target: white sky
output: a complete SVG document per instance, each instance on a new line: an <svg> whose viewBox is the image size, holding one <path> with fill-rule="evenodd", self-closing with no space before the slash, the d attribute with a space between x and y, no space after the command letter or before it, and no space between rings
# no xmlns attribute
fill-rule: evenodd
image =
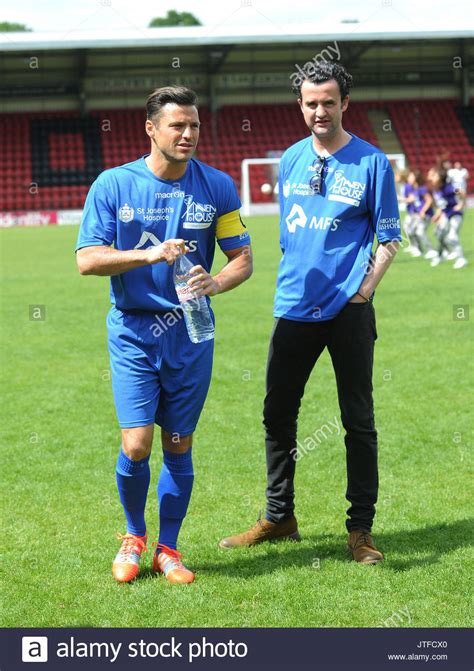
<svg viewBox="0 0 474 671"><path fill-rule="evenodd" d="M25 0L17 5L9 0L0 0L0 20L24 23L35 31L56 31L93 30L111 32L128 27L141 29L146 28L153 17L165 15L168 9L193 12L208 28L216 28L222 25L233 26L268 26L273 24L282 28L289 23L336 23L342 19L359 19L362 24L377 21L392 22L410 28L459 29L474 28L471 0L457 0L451 3L443 0L344 0L333 2L324 2L316 0L297 0L293 2L270 0L229 0L223 3L216 0L172 0L168 2L148 0L80 0L76 2L65 0Z"/></svg>

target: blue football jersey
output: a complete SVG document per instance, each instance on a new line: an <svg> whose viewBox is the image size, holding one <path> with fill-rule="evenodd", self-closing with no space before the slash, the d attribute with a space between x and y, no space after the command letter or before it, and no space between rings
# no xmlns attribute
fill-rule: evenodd
<svg viewBox="0 0 474 671"><path fill-rule="evenodd" d="M309 184L319 166L319 159L310 136L287 149L281 160L279 179L280 218L280 244L283 255L279 267L275 299L274 316L300 321L316 322L334 318L359 288L370 265L374 236L382 243L401 239L398 204L392 168L384 153L352 134L351 140L333 155L325 158L320 193L316 193Z"/></svg>
<svg viewBox="0 0 474 671"><path fill-rule="evenodd" d="M223 251L234 249L250 244L250 237L238 214L241 204L233 181L228 175L195 159L189 161L185 174L177 181L160 179L146 166L145 156L135 161L104 171L93 184L86 199L76 249L99 245L113 246L119 250L139 249L159 244L167 239L180 238L185 240L190 250L187 256L194 265L202 265L209 273L213 261L216 240ZM169 311L179 305L173 282L173 267L162 262L144 266L111 277L111 303L121 310Z"/></svg>

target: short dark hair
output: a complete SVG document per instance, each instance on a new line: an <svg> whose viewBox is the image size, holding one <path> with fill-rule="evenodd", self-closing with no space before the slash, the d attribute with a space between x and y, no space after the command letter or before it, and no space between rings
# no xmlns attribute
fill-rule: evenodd
<svg viewBox="0 0 474 671"><path fill-rule="evenodd" d="M298 74L293 80L292 91L301 99L301 87L304 81L308 81L315 84L320 84L333 79L338 83L342 101L349 93L349 89L353 86L353 78L346 70L342 64L332 61L322 60L312 64L306 71L304 68L299 70Z"/></svg>
<svg viewBox="0 0 474 671"><path fill-rule="evenodd" d="M192 90L183 86L166 86L154 90L148 97L146 103L146 107L147 119L152 120L156 115L160 113L163 106L169 103L173 103L184 106L197 106L198 101L197 94Z"/></svg>

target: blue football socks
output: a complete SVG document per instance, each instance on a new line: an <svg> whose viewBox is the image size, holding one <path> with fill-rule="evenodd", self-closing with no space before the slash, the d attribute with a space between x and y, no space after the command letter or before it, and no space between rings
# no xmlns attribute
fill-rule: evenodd
<svg viewBox="0 0 474 671"><path fill-rule="evenodd" d="M192 447L185 453L177 454L163 449L163 464L158 484L159 517L160 523L159 540L158 542L171 548L176 549L178 535L184 518L186 514L192 491L194 476L192 460Z"/></svg>
<svg viewBox="0 0 474 671"><path fill-rule="evenodd" d="M123 506L127 522L127 532L139 536L144 536L146 532L145 513L145 509L146 501L150 479L149 456L139 461L133 461L121 449L116 466L116 478L120 499Z"/></svg>

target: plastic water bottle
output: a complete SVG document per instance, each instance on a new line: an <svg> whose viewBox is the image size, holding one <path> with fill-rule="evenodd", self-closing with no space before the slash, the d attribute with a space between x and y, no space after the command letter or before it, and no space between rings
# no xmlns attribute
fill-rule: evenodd
<svg viewBox="0 0 474 671"><path fill-rule="evenodd" d="M182 308L187 329L191 342L198 343L214 338L214 325L210 313L207 301L204 296L197 297L187 284L187 281L192 278L190 271L194 264L187 259L185 255L181 255L175 262L173 275L177 295Z"/></svg>

